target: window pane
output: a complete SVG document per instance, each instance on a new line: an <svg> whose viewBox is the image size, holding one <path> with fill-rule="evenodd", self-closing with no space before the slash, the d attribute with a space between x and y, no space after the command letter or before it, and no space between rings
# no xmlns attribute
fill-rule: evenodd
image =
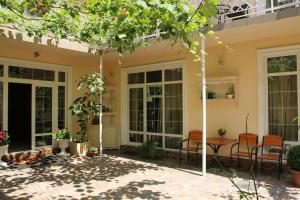
<svg viewBox="0 0 300 200"><path fill-rule="evenodd" d="M166 84L165 87L165 133L172 134L183 134L183 104L182 87L182 83L177 83L175 84Z"/></svg>
<svg viewBox="0 0 300 200"><path fill-rule="evenodd" d="M33 75L33 70L30 68L20 68L20 78L27 79L32 79Z"/></svg>
<svg viewBox="0 0 300 200"><path fill-rule="evenodd" d="M180 139L181 138L171 137L165 137L165 147L171 149L179 149L180 145L179 141Z"/></svg>
<svg viewBox="0 0 300 200"><path fill-rule="evenodd" d="M298 115L297 86L297 75L288 75L284 76L278 76L268 77L268 97L269 129L269 134L279 135L284 137L285 140L290 141L298 141L298 120L295 119Z"/></svg>
<svg viewBox="0 0 300 200"><path fill-rule="evenodd" d="M147 83L162 82L162 72L161 70L159 71L155 71L147 72L146 77Z"/></svg>
<svg viewBox="0 0 300 200"><path fill-rule="evenodd" d="M36 147L47 146L53 145L52 144L52 136L50 135L46 135L48 136L36 136L36 142L35 140L36 146Z"/></svg>
<svg viewBox="0 0 300 200"><path fill-rule="evenodd" d="M36 105L36 115L35 119L36 123L36 133L51 133L52 131L52 88L46 87L36 87L36 99L35 97Z"/></svg>
<svg viewBox="0 0 300 200"><path fill-rule="evenodd" d="M162 95L162 86L148 86L147 89L147 132L156 133L162 133L163 117L163 107L162 102L163 104Z"/></svg>
<svg viewBox="0 0 300 200"><path fill-rule="evenodd" d="M0 63L0 77L3 77L4 71L4 65L1 65Z"/></svg>
<svg viewBox="0 0 300 200"><path fill-rule="evenodd" d="M9 66L9 73L8 71L9 77L16 78L20 78L20 67L14 66Z"/></svg>
<svg viewBox="0 0 300 200"><path fill-rule="evenodd" d="M145 81L144 72L140 72L142 73L136 73L128 74L128 84L135 84L144 83Z"/></svg>
<svg viewBox="0 0 300 200"><path fill-rule="evenodd" d="M65 72L59 72L58 75L58 81L61 82L65 82Z"/></svg>
<svg viewBox="0 0 300 200"><path fill-rule="evenodd" d="M162 141L162 136L150 135L149 136L148 134L147 139L153 141L156 146L162 148L163 147L162 144L163 139Z"/></svg>
<svg viewBox="0 0 300 200"><path fill-rule="evenodd" d="M143 88L133 88L129 90L129 130L132 131L143 131L143 125L144 127L143 119L144 121L143 111L144 107Z"/></svg>
<svg viewBox="0 0 300 200"><path fill-rule="evenodd" d="M38 69L33 69L33 79L38 80L44 80L45 79L44 76L45 78L44 74L44 70Z"/></svg>
<svg viewBox="0 0 300 200"><path fill-rule="evenodd" d="M177 68L175 69L171 69L165 70L165 81L178 81L182 80L182 70L181 68Z"/></svg>
<svg viewBox="0 0 300 200"><path fill-rule="evenodd" d="M129 140L130 142L143 143L143 134L129 133Z"/></svg>
<svg viewBox="0 0 300 200"><path fill-rule="evenodd" d="M267 59L268 73L288 72L289 72L298 70L297 69L297 59L296 55L291 55L293 56L289 56L275 57L269 58Z"/></svg>
<svg viewBox="0 0 300 200"><path fill-rule="evenodd" d="M54 81L55 77L55 75L54 71L46 70L44 70L45 75L45 79L44 80L50 81Z"/></svg>
<svg viewBox="0 0 300 200"><path fill-rule="evenodd" d="M66 128L65 125L65 87L63 86L59 86L58 89L58 128L61 129Z"/></svg>

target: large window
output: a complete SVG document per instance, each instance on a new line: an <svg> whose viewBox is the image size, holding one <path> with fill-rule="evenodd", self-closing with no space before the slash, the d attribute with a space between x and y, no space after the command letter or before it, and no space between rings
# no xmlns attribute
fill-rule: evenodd
<svg viewBox="0 0 300 200"><path fill-rule="evenodd" d="M282 136L287 141L295 142L299 141L298 134L298 83L297 79L298 75L297 68L297 55L289 55L287 56L271 57L267 58L267 71L268 93L268 124L269 134L278 135Z"/></svg>
<svg viewBox="0 0 300 200"><path fill-rule="evenodd" d="M182 138L183 132L183 82L182 67L172 67L170 66L163 69L128 73L127 78L128 88L129 106L128 114L129 112L128 125L129 125L128 136L129 142L134 143L141 143L147 140L153 140L156 144L159 147L171 149L178 149L179 145L178 141Z"/></svg>

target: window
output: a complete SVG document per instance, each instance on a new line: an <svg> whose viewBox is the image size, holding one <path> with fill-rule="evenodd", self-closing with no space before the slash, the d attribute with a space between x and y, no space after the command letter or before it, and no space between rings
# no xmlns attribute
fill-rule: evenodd
<svg viewBox="0 0 300 200"><path fill-rule="evenodd" d="M135 84L144 83L145 76L144 72L140 72L142 73L133 73L128 75L128 84Z"/></svg>
<svg viewBox="0 0 300 200"><path fill-rule="evenodd" d="M63 86L58 86L58 127L59 129L63 129L66 128L65 125L65 87Z"/></svg>
<svg viewBox="0 0 300 200"><path fill-rule="evenodd" d="M1 65L0 63L0 77L3 77L4 73L4 65Z"/></svg>
<svg viewBox="0 0 300 200"><path fill-rule="evenodd" d="M66 78L65 76L66 76L65 72L58 72L58 81L61 82L65 82Z"/></svg>
<svg viewBox="0 0 300 200"><path fill-rule="evenodd" d="M11 78L30 79L37 80L50 81L54 81L55 79L55 72L51 70L46 70L29 68L25 67L11 66L9 66L8 74Z"/></svg>
<svg viewBox="0 0 300 200"><path fill-rule="evenodd" d="M36 105L36 133L51 133L52 131L52 88L48 87L36 87L36 99L35 97Z"/></svg>
<svg viewBox="0 0 300 200"><path fill-rule="evenodd" d="M283 137L287 141L299 141L298 134L298 99L297 66L297 55L290 55L292 56L271 57L267 59L267 69L268 75L267 79L268 85L268 124L269 134L279 135Z"/></svg>
<svg viewBox="0 0 300 200"><path fill-rule="evenodd" d="M172 149L178 149L179 145L178 141L182 139L183 131L183 82L182 67L178 67L174 68L170 67L163 70L156 70L133 73L129 73L128 76L129 116L129 131L128 129L129 142L138 143L142 143L148 140L152 140L158 147ZM144 81L144 77L146 74L146 81Z"/></svg>

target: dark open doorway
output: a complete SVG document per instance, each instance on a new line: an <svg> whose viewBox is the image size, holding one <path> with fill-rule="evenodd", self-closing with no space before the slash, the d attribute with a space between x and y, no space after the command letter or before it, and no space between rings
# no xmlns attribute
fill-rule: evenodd
<svg viewBox="0 0 300 200"><path fill-rule="evenodd" d="M10 140L9 151L18 151L27 150L31 149L31 118L32 90L32 86L33 85L29 84L9 83L8 93L8 129L10 136Z"/></svg>

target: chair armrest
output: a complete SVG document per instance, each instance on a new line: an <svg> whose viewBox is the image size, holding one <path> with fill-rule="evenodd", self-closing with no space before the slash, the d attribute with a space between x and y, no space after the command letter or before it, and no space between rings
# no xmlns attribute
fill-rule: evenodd
<svg viewBox="0 0 300 200"><path fill-rule="evenodd" d="M181 144L189 140L190 139L180 139L178 142Z"/></svg>
<svg viewBox="0 0 300 200"><path fill-rule="evenodd" d="M236 142L232 144L230 151L230 156L232 156L232 152L234 147L240 143Z"/></svg>

